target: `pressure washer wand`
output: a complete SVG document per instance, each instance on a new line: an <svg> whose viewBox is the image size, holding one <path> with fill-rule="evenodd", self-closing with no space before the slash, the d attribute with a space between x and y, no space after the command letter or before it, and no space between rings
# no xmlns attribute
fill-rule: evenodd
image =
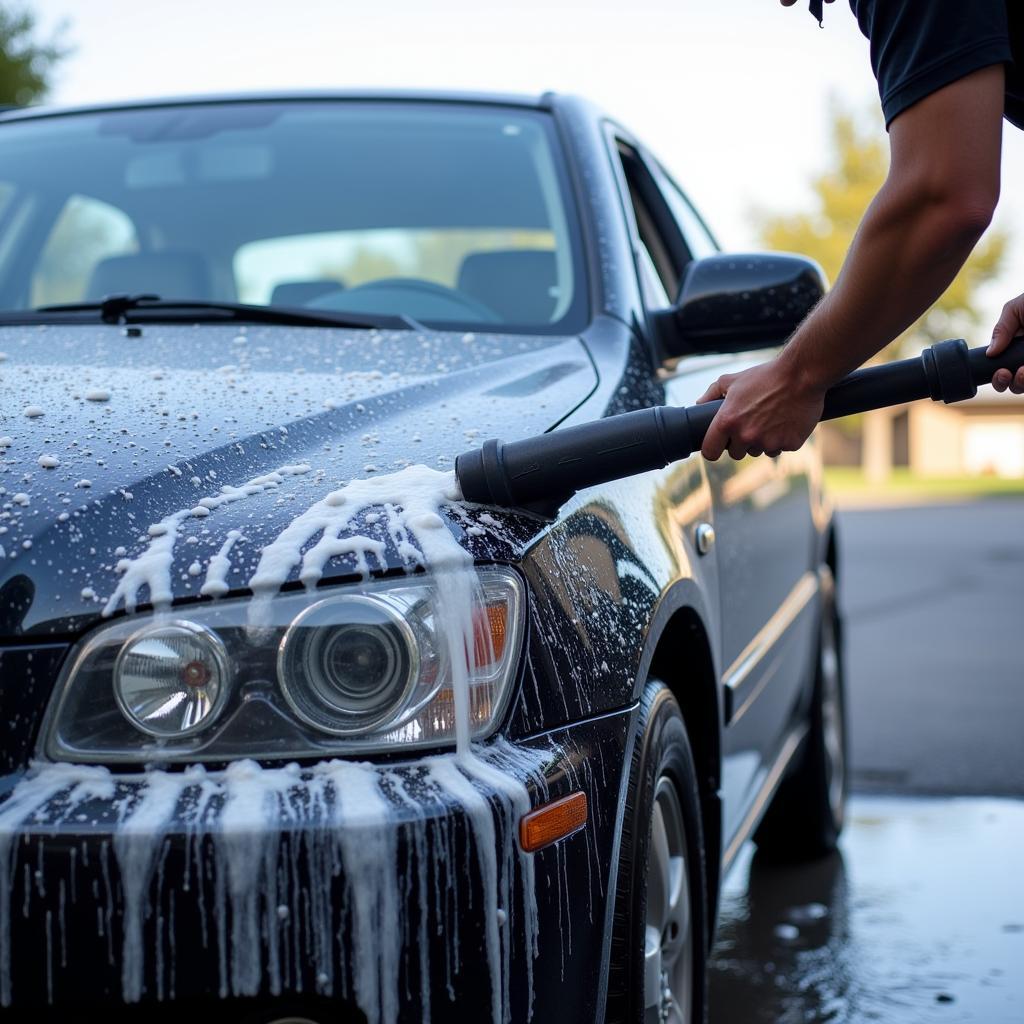
<svg viewBox="0 0 1024 1024"><path fill-rule="evenodd" d="M579 489L663 467L699 450L714 416L721 405L721 400L684 408L663 406L617 415L516 442L486 441L482 448L457 456L456 473L464 498L471 502L529 509L550 516ZM989 358L984 347L969 350L964 340L942 341L930 347L918 357L857 370L831 388L826 394L822 421L926 398L951 404L976 396L978 386L989 382L997 369L1005 368L1015 373L1024 363L1024 336L1016 338L1000 357Z"/></svg>

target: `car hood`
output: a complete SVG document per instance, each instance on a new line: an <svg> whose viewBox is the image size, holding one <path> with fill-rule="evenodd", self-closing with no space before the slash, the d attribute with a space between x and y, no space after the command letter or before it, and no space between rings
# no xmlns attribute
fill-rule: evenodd
<svg viewBox="0 0 1024 1024"><path fill-rule="evenodd" d="M451 470L456 455L492 436L514 439L548 430L580 404L598 384L593 364L580 338L214 325L121 327L52 326L0 328L0 503L0 635L72 631L97 615L117 583L118 562L138 556L152 540L151 525L268 475L271 486L254 488L241 500L216 503L208 516L187 521L174 548L171 577L174 599L198 596L197 566L206 566L232 530L241 531L229 580L232 589L244 588L261 549L310 504L351 479L394 471L413 463ZM346 575L352 568L339 563L333 574Z"/></svg>

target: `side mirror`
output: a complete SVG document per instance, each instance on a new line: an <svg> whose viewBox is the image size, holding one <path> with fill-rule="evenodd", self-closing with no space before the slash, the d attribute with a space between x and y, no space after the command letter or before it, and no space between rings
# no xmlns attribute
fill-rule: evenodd
<svg viewBox="0 0 1024 1024"><path fill-rule="evenodd" d="M825 293L827 286L823 271L813 260L790 254L718 254L691 262L683 276L677 301L674 307L654 314L659 343L666 358L696 353L733 352L778 346L788 339Z"/></svg>

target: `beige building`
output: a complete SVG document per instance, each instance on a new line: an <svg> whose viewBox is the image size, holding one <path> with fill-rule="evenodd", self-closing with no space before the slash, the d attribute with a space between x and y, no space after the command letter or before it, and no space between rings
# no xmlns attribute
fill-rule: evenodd
<svg viewBox="0 0 1024 1024"><path fill-rule="evenodd" d="M850 464L860 461L869 480L883 481L893 466L909 467L917 475L937 477L983 475L1024 479L1024 398L983 388L975 399L952 405L923 401L864 414L860 442L835 434L824 438L826 461Z"/></svg>
<svg viewBox="0 0 1024 1024"><path fill-rule="evenodd" d="M1024 398L1008 393L997 393L987 388L973 400L950 406L929 402L917 403L909 408L909 466L918 473L931 476L990 475L1008 478L1024 478Z"/></svg>

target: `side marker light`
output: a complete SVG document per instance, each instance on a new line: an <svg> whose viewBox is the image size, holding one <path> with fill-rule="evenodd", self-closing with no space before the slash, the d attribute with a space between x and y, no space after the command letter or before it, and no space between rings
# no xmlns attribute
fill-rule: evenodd
<svg viewBox="0 0 1024 1024"><path fill-rule="evenodd" d="M588 815L587 798L585 792L576 792L542 806L523 816L520 822L520 845L525 852L535 852L586 827Z"/></svg>

